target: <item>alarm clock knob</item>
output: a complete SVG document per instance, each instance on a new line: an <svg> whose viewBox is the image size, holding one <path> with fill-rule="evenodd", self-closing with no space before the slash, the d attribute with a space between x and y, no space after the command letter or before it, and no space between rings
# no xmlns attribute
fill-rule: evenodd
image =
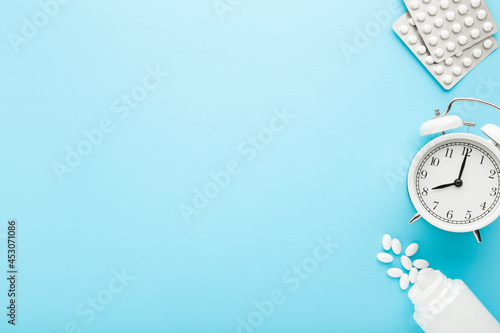
<svg viewBox="0 0 500 333"><path fill-rule="evenodd" d="M464 123L461 118L455 115L448 115L442 116L437 117L425 122L420 128L420 133L422 136L427 135L443 132L460 127L464 125Z"/></svg>
<svg viewBox="0 0 500 333"><path fill-rule="evenodd" d="M490 138L497 147L500 148L500 127L497 126L493 124L487 124L481 128L482 132L489 138Z"/></svg>

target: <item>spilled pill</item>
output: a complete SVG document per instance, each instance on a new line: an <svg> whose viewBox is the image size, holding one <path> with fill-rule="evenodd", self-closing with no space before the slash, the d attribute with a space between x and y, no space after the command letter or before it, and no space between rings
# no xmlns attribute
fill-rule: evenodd
<svg viewBox="0 0 500 333"><path fill-rule="evenodd" d="M400 278L400 279L399 283L402 290L406 290L409 286L409 278L408 274L403 274Z"/></svg>
<svg viewBox="0 0 500 333"><path fill-rule="evenodd" d="M401 269L397 268L391 268L387 270L387 274L391 277L395 278L399 278L403 275L403 271Z"/></svg>
<svg viewBox="0 0 500 333"><path fill-rule="evenodd" d="M377 255L377 259L382 262L385 263L391 263L393 260L393 256L388 253L382 252Z"/></svg>
<svg viewBox="0 0 500 333"><path fill-rule="evenodd" d="M405 255L404 254L401 258L401 263L404 268L409 271L413 268L412 261L411 262L410 258Z"/></svg>
<svg viewBox="0 0 500 333"><path fill-rule="evenodd" d="M429 262L425 260L421 259L418 259L413 262L413 264L414 266L419 269L424 269L429 267Z"/></svg>
<svg viewBox="0 0 500 333"><path fill-rule="evenodd" d="M418 269L415 267L414 267L410 270L409 275L409 279L412 284L415 284L417 281L419 273Z"/></svg>
<svg viewBox="0 0 500 333"><path fill-rule="evenodd" d="M392 239L390 235L389 234L385 234L383 237L382 242L383 249L387 251L391 249L392 243Z"/></svg>
<svg viewBox="0 0 500 333"><path fill-rule="evenodd" d="M416 243L411 243L405 250L405 255L408 257L410 257L414 255L418 250L418 244Z"/></svg>
<svg viewBox="0 0 500 333"><path fill-rule="evenodd" d="M401 243L398 239L394 238L393 240L392 238L392 251L397 255L399 255L401 252L402 248Z"/></svg>

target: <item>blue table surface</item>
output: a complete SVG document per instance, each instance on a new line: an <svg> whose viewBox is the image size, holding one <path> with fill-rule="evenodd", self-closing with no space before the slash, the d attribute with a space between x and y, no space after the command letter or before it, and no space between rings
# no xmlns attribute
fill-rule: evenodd
<svg viewBox="0 0 500 333"><path fill-rule="evenodd" d="M477 97L500 103L499 50L488 57L449 92L443 89L393 32L392 23L406 11L402 0L378 1L273 1L213 0L1 1L0 76L1 143L2 160L0 212L1 271L7 276L7 220L16 218L16 328L7 322L9 280L0 284L1 330L23 332L317 332L423 332L412 319L413 307L406 294L376 259L385 232L400 239L404 246L417 241L421 247L416 257L426 259L449 277L463 279L496 318L500 318L500 289L495 286L500 278L500 223L494 223L482 230L483 244L477 244L472 234L451 234L422 221L410 226L407 222L415 213L406 191L406 174L413 155L433 137L419 137L419 126L455 97ZM456 106L462 118L479 123L469 132L480 135L480 125L500 122L500 114L484 106ZM500 3L487 1L493 15L500 18Z"/></svg>

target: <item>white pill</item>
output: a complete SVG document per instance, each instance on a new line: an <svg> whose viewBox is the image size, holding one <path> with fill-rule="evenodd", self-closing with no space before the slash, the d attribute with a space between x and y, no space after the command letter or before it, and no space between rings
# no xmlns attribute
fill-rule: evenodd
<svg viewBox="0 0 500 333"><path fill-rule="evenodd" d="M453 81L453 79L450 75L446 75L444 78L444 82L446 85L450 85Z"/></svg>
<svg viewBox="0 0 500 333"><path fill-rule="evenodd" d="M456 44L452 42L449 42L447 45L447 50L451 52L455 50L456 48Z"/></svg>
<svg viewBox="0 0 500 333"><path fill-rule="evenodd" d="M449 6L449 1L447 0L442 0L440 4L440 7L443 9L447 9Z"/></svg>
<svg viewBox="0 0 500 333"><path fill-rule="evenodd" d="M418 260L413 261L414 268L415 267L419 269L424 269L429 267L429 262L425 260L421 259L416 259ZM391 258L392 260L392 257Z"/></svg>
<svg viewBox="0 0 500 333"><path fill-rule="evenodd" d="M390 235L389 234L385 234L382 239L382 245L384 249L385 250L387 251L391 249L392 243L392 239Z"/></svg>
<svg viewBox="0 0 500 333"><path fill-rule="evenodd" d="M448 30L442 30L440 35L441 39L445 40L449 38L450 36L450 34Z"/></svg>
<svg viewBox="0 0 500 333"><path fill-rule="evenodd" d="M461 33L462 27L460 24L457 23L453 25L452 30L455 34L458 34L460 31Z"/></svg>
<svg viewBox="0 0 500 333"><path fill-rule="evenodd" d="M453 65L454 61L453 57L449 57L451 58L447 58L444 62L445 62L445 65L449 66Z"/></svg>
<svg viewBox="0 0 500 333"><path fill-rule="evenodd" d="M406 35L409 31L409 27L406 25L402 25L400 28L400 30L401 34Z"/></svg>
<svg viewBox="0 0 500 333"><path fill-rule="evenodd" d="M409 274L409 279L412 284L414 284L416 283L418 278L419 272L417 268L413 267L410 271Z"/></svg>
<svg viewBox="0 0 500 333"><path fill-rule="evenodd" d="M428 9L428 14L432 16L435 16L437 14L438 10L435 6L430 6Z"/></svg>
<svg viewBox="0 0 500 333"><path fill-rule="evenodd" d="M444 73L444 69L441 65L437 65L439 66L436 66L435 71L436 74L440 75Z"/></svg>
<svg viewBox="0 0 500 333"><path fill-rule="evenodd" d="M429 42L432 46L436 46L438 42L438 40L436 36L432 36L429 40Z"/></svg>
<svg viewBox="0 0 500 333"><path fill-rule="evenodd" d="M468 11L468 7L466 5L462 5L458 8L460 9L458 10L461 15L465 15Z"/></svg>
<svg viewBox="0 0 500 333"><path fill-rule="evenodd" d="M434 60L433 60L432 56L427 56L426 61L427 64L430 65L434 64Z"/></svg>
<svg viewBox="0 0 500 333"><path fill-rule="evenodd" d="M487 22L483 25L483 29L485 32L489 32L493 30L493 26L491 22Z"/></svg>
<svg viewBox="0 0 500 333"><path fill-rule="evenodd" d="M471 66L472 65L472 61L471 58L467 57L465 57L462 62L463 66L467 67L467 68Z"/></svg>
<svg viewBox="0 0 500 333"><path fill-rule="evenodd" d="M403 271L401 269L397 268L391 268L387 270L387 274L391 277L395 278L399 278L403 275Z"/></svg>
<svg viewBox="0 0 500 333"><path fill-rule="evenodd" d="M473 52L473 57L477 59L481 57L483 53L481 49L475 49Z"/></svg>
<svg viewBox="0 0 500 333"><path fill-rule="evenodd" d="M393 260L393 256L388 253L382 252L377 255L377 259L381 262L386 263L391 263Z"/></svg>
<svg viewBox="0 0 500 333"><path fill-rule="evenodd" d="M417 20L420 22L424 22L426 17L426 14L423 12L419 12L417 15Z"/></svg>
<svg viewBox="0 0 500 333"><path fill-rule="evenodd" d="M442 18L438 17L434 22L434 24L437 28L441 28L443 26L444 22Z"/></svg>
<svg viewBox="0 0 500 333"><path fill-rule="evenodd" d="M476 15L479 20L484 20L487 16L487 14L485 10L481 10L479 11L478 11L477 15Z"/></svg>
<svg viewBox="0 0 500 333"><path fill-rule="evenodd" d="M461 35L458 40L458 41L460 45L464 45L467 44L468 40L466 36L462 35Z"/></svg>
<svg viewBox="0 0 500 333"><path fill-rule="evenodd" d="M425 46L422 45L418 47L417 52L421 55L425 54L427 50Z"/></svg>
<svg viewBox="0 0 500 333"><path fill-rule="evenodd" d="M423 28L423 32L426 34L430 34L432 31L432 26L430 24L426 24Z"/></svg>
<svg viewBox="0 0 500 333"><path fill-rule="evenodd" d="M458 66L455 66L453 69L453 74L456 76L460 76L462 73L462 68Z"/></svg>
<svg viewBox="0 0 500 333"><path fill-rule="evenodd" d="M436 57L440 58L443 57L444 53L444 50L441 48L437 48L434 53Z"/></svg>
<svg viewBox="0 0 500 333"><path fill-rule="evenodd" d="M466 20L465 18L464 23L467 27L471 27L474 23L474 22L473 18L469 16L470 17L466 17Z"/></svg>
<svg viewBox="0 0 500 333"><path fill-rule="evenodd" d="M405 250L405 254L407 257L411 257L412 256L418 251L418 247L419 247L417 243L411 243Z"/></svg>
<svg viewBox="0 0 500 333"><path fill-rule="evenodd" d="M400 254L402 249L401 242L396 238L395 237L392 241L392 251L397 255L399 255Z"/></svg>
<svg viewBox="0 0 500 333"><path fill-rule="evenodd" d="M411 270L413 266L412 263L411 259L405 255L401 256L401 263L404 268L409 271Z"/></svg>
<svg viewBox="0 0 500 333"><path fill-rule="evenodd" d="M446 14L446 19L451 22L451 21L455 20L456 16L457 15L453 12L451 11L447 13Z"/></svg>
<svg viewBox="0 0 500 333"><path fill-rule="evenodd" d="M408 41L411 45L415 45L416 44L418 40L416 36L414 35L413 35L409 37Z"/></svg>
<svg viewBox="0 0 500 333"><path fill-rule="evenodd" d="M478 8L481 4L481 1L479 0L472 0L471 2L471 6L474 8Z"/></svg>
<svg viewBox="0 0 500 333"><path fill-rule="evenodd" d="M491 39L486 40L483 44L484 48L486 49L490 49L493 45L493 43Z"/></svg>
<svg viewBox="0 0 500 333"><path fill-rule="evenodd" d="M400 278L400 279L399 283L402 290L406 290L409 286L409 278L408 274L403 274Z"/></svg>
<svg viewBox="0 0 500 333"><path fill-rule="evenodd" d="M411 3L411 7L415 10L417 10L420 6L420 2L417 0L416 0Z"/></svg>
<svg viewBox="0 0 500 333"><path fill-rule="evenodd" d="M477 29L473 29L470 34L473 39L475 39L479 38L480 34L480 31Z"/></svg>

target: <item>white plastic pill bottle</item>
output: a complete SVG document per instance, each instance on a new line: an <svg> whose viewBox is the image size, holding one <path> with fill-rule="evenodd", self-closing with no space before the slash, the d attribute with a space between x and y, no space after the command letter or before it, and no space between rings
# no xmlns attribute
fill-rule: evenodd
<svg viewBox="0 0 500 333"><path fill-rule="evenodd" d="M424 331L426 333L500 333L500 325L497 321L465 284L462 280L454 279L456 280L449 279L438 270L427 269L420 272L417 282L410 290L408 295L414 305L415 310L414 319Z"/></svg>

